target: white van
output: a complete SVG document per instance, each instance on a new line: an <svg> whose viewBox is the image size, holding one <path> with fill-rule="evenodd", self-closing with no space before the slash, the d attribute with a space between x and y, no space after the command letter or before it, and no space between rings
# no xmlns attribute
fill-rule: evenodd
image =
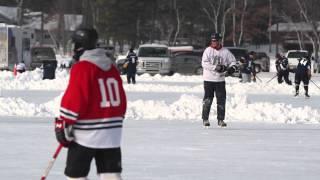
<svg viewBox="0 0 320 180"><path fill-rule="evenodd" d="M169 54L168 46L164 45L156 44L142 44L144 45L140 45L137 52L138 60L137 70L137 74L141 74L145 73L154 74L171 75L172 73L171 68L171 64Z"/></svg>
<svg viewBox="0 0 320 180"><path fill-rule="evenodd" d="M31 62L30 47L35 43L34 34L34 30L25 28L26 29L19 27L21 26L9 25L2 23L0 23L0 70L13 70L14 65L22 61L28 66Z"/></svg>
<svg viewBox="0 0 320 180"><path fill-rule="evenodd" d="M289 65L289 69L293 71L294 70L295 70L299 62L298 59L300 58L309 56L309 55L308 51L304 50L288 50L288 51L285 55L285 56L288 60Z"/></svg>

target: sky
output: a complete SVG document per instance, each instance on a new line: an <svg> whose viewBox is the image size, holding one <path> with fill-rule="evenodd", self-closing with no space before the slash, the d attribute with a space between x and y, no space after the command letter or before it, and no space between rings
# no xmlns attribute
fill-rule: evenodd
<svg viewBox="0 0 320 180"><path fill-rule="evenodd" d="M257 74L263 82L249 83L240 83L238 78L226 77L226 84L227 91L226 116L227 128L218 128L216 124L216 108L214 102L211 109L210 120L213 126L209 129L202 128L201 114L203 91L203 82L201 76L188 76L177 74L171 76L149 75L145 74L137 77L137 85L127 84L125 75L122 78L128 101L128 106L124 124L122 141L123 157L123 178L131 180L168 179L172 180L201 179L231 179L291 179L318 179L320 175L320 139L320 90L310 82L310 99L305 99L302 84L299 97L293 98L294 87L283 84L278 84L275 79L266 84L275 74L274 72ZM57 69L55 80L42 80L42 69L37 69L30 72L25 72L14 77L12 72L0 71L0 125L2 129L0 133L0 173L1 179L19 180L24 179L39 179L48 163L57 145L53 130L53 118L58 115L60 101L69 79L68 69ZM49 175L48 179L64 179L63 171L67 149L63 149ZM93 162L89 179L97 179ZM311 79L320 86L320 77L317 73ZM293 73L289 76L293 81Z"/></svg>

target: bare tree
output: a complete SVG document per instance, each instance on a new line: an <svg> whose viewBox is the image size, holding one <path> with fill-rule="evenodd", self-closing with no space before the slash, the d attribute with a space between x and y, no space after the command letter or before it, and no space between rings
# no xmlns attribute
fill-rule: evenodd
<svg viewBox="0 0 320 180"><path fill-rule="evenodd" d="M269 0L269 24L268 22L269 30L271 28L272 24L272 0ZM272 51L272 47L271 46L272 40L271 31L269 31L269 53L273 52Z"/></svg>
<svg viewBox="0 0 320 180"><path fill-rule="evenodd" d="M233 0L232 5L232 11L233 9L232 16L232 23L233 21L232 25L233 23L232 34L233 46L236 46L236 0Z"/></svg>
<svg viewBox="0 0 320 180"><path fill-rule="evenodd" d="M95 1L94 2L91 0L83 0L82 2L83 18L83 26L89 27L93 27L94 25L93 14L94 16L93 10L93 6L92 6Z"/></svg>
<svg viewBox="0 0 320 180"><path fill-rule="evenodd" d="M232 8L233 7L231 7L227 8L223 13L223 16L221 24L221 28L222 40L222 44L224 41L226 29L226 16L231 12ZM225 10L226 2L225 0L223 6L224 8Z"/></svg>
<svg viewBox="0 0 320 180"><path fill-rule="evenodd" d="M23 4L24 0L16 0L17 6L17 23L20 27L22 25L23 21Z"/></svg>
<svg viewBox="0 0 320 180"><path fill-rule="evenodd" d="M206 14L208 18L213 24L216 32L218 32L219 28L218 29L218 24L220 13L221 8L222 0L218 0L217 3L216 1L208 0L208 3L210 7L210 9L207 8L203 8L204 13ZM215 1L216 3L214 3Z"/></svg>
<svg viewBox="0 0 320 180"><path fill-rule="evenodd" d="M177 21L175 34L173 42L173 45L177 44L176 43L177 38L180 32L181 25L184 20L184 16L181 15L179 9L180 8L175 7L176 17L176 21Z"/></svg>
<svg viewBox="0 0 320 180"><path fill-rule="evenodd" d="M312 32L312 36L309 36L309 38L312 37L313 41L310 41L314 43L313 48L314 46L313 52L314 50L316 60L318 60L318 55L320 40L319 34L317 30L319 26L319 23L313 19L308 15L307 7L305 3L308 3L306 2L302 3L301 0L296 0L297 3L299 8L300 12L302 15L306 23L311 26Z"/></svg>
<svg viewBox="0 0 320 180"><path fill-rule="evenodd" d="M139 15L136 21L136 38L132 45L134 48L137 44L136 39L138 39L139 41L140 37L140 33L141 19Z"/></svg>
<svg viewBox="0 0 320 180"><path fill-rule="evenodd" d="M65 26L65 6L66 4L64 0L59 0L57 1L58 19L58 23L57 38L58 42L57 46L58 50L63 50L63 53L67 52L66 51L66 43Z"/></svg>
<svg viewBox="0 0 320 180"><path fill-rule="evenodd" d="M299 29L295 23L293 22L292 18L284 13L283 12L282 18L287 22L293 26L297 35L298 42L299 44L299 48L302 49L303 49L302 47L302 43L301 36L299 30Z"/></svg>
<svg viewBox="0 0 320 180"><path fill-rule="evenodd" d="M220 32L222 36L222 43L224 43L225 36L226 30L226 19L227 15L234 9L231 7L230 6L230 1L228 0L223 1L221 0L216 1L208 0L209 8L211 9L206 8L202 8L202 9L207 16L210 22L212 22L213 25L215 29L215 32Z"/></svg>
<svg viewBox="0 0 320 180"><path fill-rule="evenodd" d="M247 7L247 0L243 0L243 6L241 14L240 27L240 33L238 41L238 45L241 45L243 36L244 28L244 20Z"/></svg>

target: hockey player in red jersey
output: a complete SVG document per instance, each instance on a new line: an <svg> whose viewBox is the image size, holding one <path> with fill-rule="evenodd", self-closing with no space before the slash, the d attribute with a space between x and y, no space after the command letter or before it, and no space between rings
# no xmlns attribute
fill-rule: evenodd
<svg viewBox="0 0 320 180"><path fill-rule="evenodd" d="M88 28L79 28L73 34L72 39L74 46L74 58L76 63L71 67L69 84L62 98L60 110L60 117L56 119L55 129L57 140L63 145L68 148L67 161L66 163L65 174L69 180L85 180L89 172L91 161L95 159L98 174L101 180L120 180L122 168L121 161L121 150L120 145L122 130L122 125L126 110L126 96L123 87L121 78L118 71L106 54L104 49L96 48L98 37L96 30Z"/></svg>

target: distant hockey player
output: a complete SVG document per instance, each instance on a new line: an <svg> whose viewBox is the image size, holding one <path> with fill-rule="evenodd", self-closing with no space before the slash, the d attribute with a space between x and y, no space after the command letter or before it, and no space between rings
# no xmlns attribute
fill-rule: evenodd
<svg viewBox="0 0 320 180"><path fill-rule="evenodd" d="M26 71L26 66L24 62L25 61L22 61L18 63L16 67L17 72L22 73Z"/></svg>
<svg viewBox="0 0 320 180"><path fill-rule="evenodd" d="M292 85L292 83L289 79L289 68L288 59L286 57L282 56L278 53L276 55L276 59L275 63L277 72L278 79L278 83L280 84L284 81L282 79L284 78L285 81L288 85Z"/></svg>
<svg viewBox="0 0 320 180"><path fill-rule="evenodd" d="M249 57L249 61L251 65L251 71L252 75L253 79L252 77L253 82L256 82L256 73L257 75L255 67L256 66L255 62L256 58L256 53L254 51L250 51L248 55Z"/></svg>
<svg viewBox="0 0 320 180"><path fill-rule="evenodd" d="M210 126L209 120L209 116L212 103L214 97L216 94L217 102L217 118L219 126L224 127L227 125L224 121L225 117L226 92L225 83L225 75L234 73L236 69L236 60L232 53L228 49L224 48L220 42L222 36L218 33L216 33L211 36L211 42L210 46L206 48L203 54L202 59L203 74L204 84L204 93L202 113L203 125L206 126Z"/></svg>
<svg viewBox="0 0 320 180"><path fill-rule="evenodd" d="M98 35L95 29L87 28L79 28L74 33L72 37L76 62L72 67L70 71L70 78L68 86L61 100L60 117L56 118L55 125L56 138L63 146L68 147L68 151L65 172L68 180L85 180L89 172L91 162L94 158L100 180L121 180L121 173L122 169L121 160L121 152L120 143L122 131L122 125L127 105L125 92L124 91L121 78L117 69L113 64L110 58L107 57L104 49L96 48L96 43L98 39Z"/></svg>
<svg viewBox="0 0 320 180"><path fill-rule="evenodd" d="M294 96L298 96L299 94L299 88L301 81L302 81L304 85L306 99L310 97L308 93L308 86L311 76L311 64L310 60L306 57L299 59L299 64L298 62L297 68L295 72L295 88L296 92Z"/></svg>
<svg viewBox="0 0 320 180"><path fill-rule="evenodd" d="M128 53L127 58L125 62L126 63L127 63L126 67L127 71L126 70L127 74L127 80L128 84L130 84L132 80L133 85L134 84L136 83L136 73L137 69L136 69L138 62L138 58L136 54L136 52L135 54L132 47L129 51L129 55Z"/></svg>
<svg viewBox="0 0 320 180"><path fill-rule="evenodd" d="M254 82L256 81L256 77L254 59L254 53L253 51L249 53L248 56L245 57L241 57L240 59L241 67L240 65L241 76L242 80L241 81L242 83L251 82L251 76L253 76L253 80Z"/></svg>

